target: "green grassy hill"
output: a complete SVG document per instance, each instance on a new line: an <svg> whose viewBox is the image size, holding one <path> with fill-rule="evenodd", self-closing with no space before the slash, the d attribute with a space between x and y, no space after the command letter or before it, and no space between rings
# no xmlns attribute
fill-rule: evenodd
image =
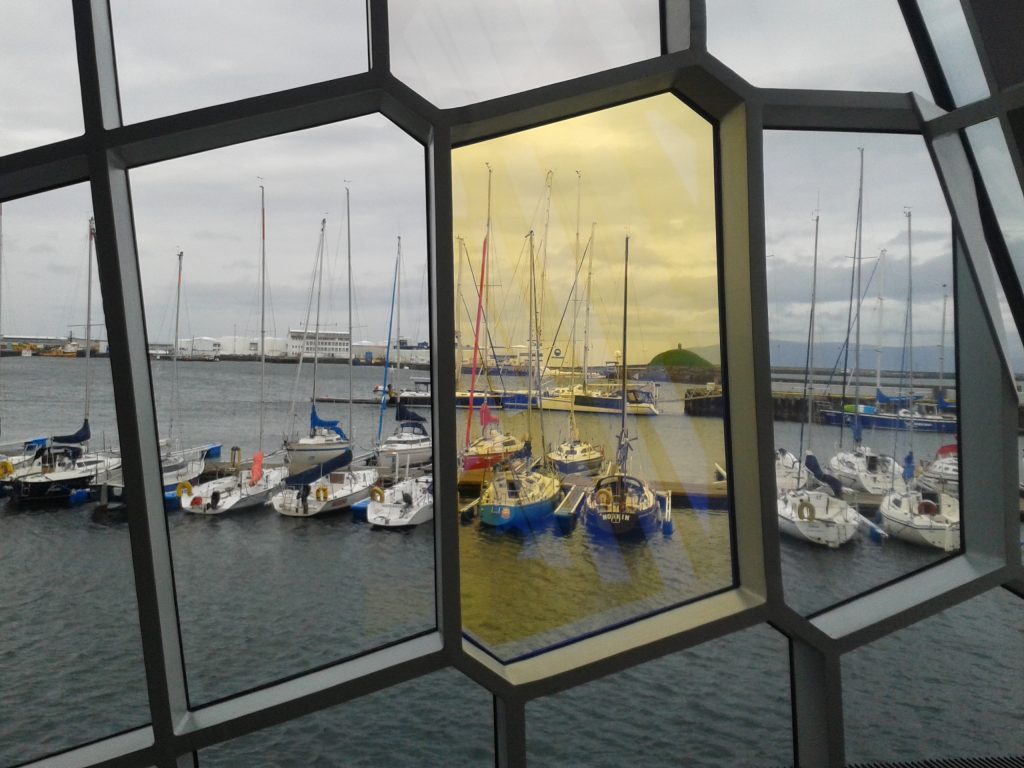
<svg viewBox="0 0 1024 768"><path fill-rule="evenodd" d="M678 348L663 352L655 356L649 364L651 366L678 367L708 369L716 367L713 364L700 356L688 350Z"/></svg>

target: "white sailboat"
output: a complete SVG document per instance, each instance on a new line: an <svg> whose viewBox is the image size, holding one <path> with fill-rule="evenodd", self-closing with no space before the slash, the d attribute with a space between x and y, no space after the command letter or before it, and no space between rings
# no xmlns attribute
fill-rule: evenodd
<svg viewBox="0 0 1024 768"><path fill-rule="evenodd" d="M266 338L265 311L266 265L264 187L261 183L260 319L260 373L259 427L258 448L248 468L238 468L229 475L206 482L184 490L181 497L182 508L191 513L213 515L262 507L269 502L271 497L280 487L287 473L284 467L264 467L264 456L262 448L264 436L265 370L265 344Z"/></svg>
<svg viewBox="0 0 1024 768"><path fill-rule="evenodd" d="M88 442L91 437L89 418L91 391L91 294L93 249L96 234L94 220L90 217L88 228L87 291L85 334L85 413L82 427L75 434L52 437L48 443L37 450L32 460L14 473L12 487L13 500L18 503L65 503L91 486L107 483L120 470L121 458L108 452L88 452Z"/></svg>
<svg viewBox="0 0 1024 768"><path fill-rule="evenodd" d="M434 515L433 478L430 474L417 477L409 477L387 488L376 486L371 491L371 500L367 507L367 522L377 529L403 529L430 522Z"/></svg>
<svg viewBox="0 0 1024 768"><path fill-rule="evenodd" d="M914 544L935 547L946 552L957 551L961 544L961 525L959 500L946 492L931 493L920 490L913 490L902 493L887 494L878 508L883 529L892 536Z"/></svg>
<svg viewBox="0 0 1024 768"><path fill-rule="evenodd" d="M575 413L575 394L569 397L569 408L567 425L568 435L554 449L548 452L547 457L553 467L563 475L577 474L592 475L600 471L605 463L604 448L584 440L579 431ZM586 378L589 339L589 312L592 277L592 262L594 231L593 226L586 250L588 266L585 294L587 312L583 344L583 382ZM578 275L581 266L580 241L580 219L582 176L577 170L577 209L574 259L574 272ZM576 312L574 310L570 334L571 370L575 371L576 331ZM569 301L575 301L576 283L574 279ZM570 378L569 389L571 393L575 390L575 382ZM543 399L546 408L549 399L546 392Z"/></svg>
<svg viewBox="0 0 1024 768"><path fill-rule="evenodd" d="M882 528L891 535L914 544L933 546L949 552L960 548L960 516L958 499L940 489L934 493L927 493L922 490L905 488L901 490L894 489L885 495L879 507ZM913 350L911 235L912 212L907 209L908 269L908 291L904 343L906 350ZM908 456L906 474L908 478L913 477L913 438L916 419L910 419L909 426L910 452ZM912 353L909 367L911 379L909 404L913 409L913 362ZM957 460L956 454L947 451L946 459ZM939 467L932 475L938 475Z"/></svg>
<svg viewBox="0 0 1024 768"><path fill-rule="evenodd" d="M5 486L15 475L21 469L31 462L37 450L42 447L48 442L46 438L42 437L29 440L21 439L0 444L0 486ZM0 344L3 340L2 323L2 304L4 263L3 252L3 206L0 202ZM0 375L0 409L6 401L2 387L3 379ZM0 435L2 435L2 418L0 418ZM0 363L2 363L2 355L0 355Z"/></svg>
<svg viewBox="0 0 1024 768"><path fill-rule="evenodd" d="M336 420L321 419L316 411L317 378L318 374L320 314L325 245L326 217L321 222L320 232L312 279L316 288L316 312L313 336L314 340L310 424L308 434L300 437L285 440L284 446L290 473L295 474L311 468L319 468L321 474L347 465L353 457L350 442ZM306 351L306 335L309 325L309 313L307 308L306 331L303 335L299 353L298 377Z"/></svg>
<svg viewBox="0 0 1024 768"><path fill-rule="evenodd" d="M420 473L432 464L433 454L432 438L424 426L425 418L405 407L400 398L396 406L395 415L398 423L393 433L382 440L383 419L387 406L386 395L382 394L379 407L377 441L374 460L383 478L391 480L400 478L402 471L407 476ZM395 338L399 339L396 349L396 375L400 368L401 333L400 318L401 294L401 266L402 262L401 241L400 235L397 240L397 250L392 307L389 317L388 340L386 350L384 381L382 392L389 392L393 386L388 380L389 373L388 364L392 345L391 320L395 320Z"/></svg>
<svg viewBox="0 0 1024 768"><path fill-rule="evenodd" d="M835 494L839 484L821 474L813 455L808 452L806 464L801 464L790 452L783 450L776 451L776 479L778 488L777 509L779 529L782 534L816 544L836 548L852 539L863 519L849 504ZM813 351L818 249L819 217L816 212L812 275L811 309L810 313L803 399L807 410L806 428L809 443L812 411L810 385L810 372L813 368ZM800 450L802 451L805 425L802 421Z"/></svg>
<svg viewBox="0 0 1024 768"><path fill-rule="evenodd" d="M291 517L307 517L346 509L368 497L371 489L378 482L379 474L375 466L358 469L348 466L344 469L330 469L325 472L312 472L310 477L300 477L297 483L289 482L289 487L273 497L272 503L278 513ZM347 261L348 265L349 361L349 423L352 424L352 384L353 352L351 343L352 325L351 229L349 225L348 230ZM350 222L349 190L346 186L346 219ZM347 449L347 457L342 456L343 466L351 463L351 448ZM321 233L321 246L318 259L322 267L323 227Z"/></svg>

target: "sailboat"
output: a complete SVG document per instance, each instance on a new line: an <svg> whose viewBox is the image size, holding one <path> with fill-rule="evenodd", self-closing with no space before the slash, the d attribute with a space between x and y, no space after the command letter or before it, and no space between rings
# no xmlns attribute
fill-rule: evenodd
<svg viewBox="0 0 1024 768"><path fill-rule="evenodd" d="M841 496L842 490L838 482L822 473L815 457L808 451L804 466L788 451L781 449L776 451L777 510L780 533L813 543L835 548L849 541L855 535L862 518ZM813 368L813 355L818 253L819 217L816 212L812 275L811 308L810 312L803 398L806 410L806 429L809 443L813 411L810 388L810 375ZM801 421L800 450L803 451L805 422Z"/></svg>
<svg viewBox="0 0 1024 768"><path fill-rule="evenodd" d="M594 445L584 440L579 431L574 408L575 397L570 397L567 426L569 435L554 449L548 452L547 457L552 466L563 475L575 474L588 475L596 474L603 467L605 460L603 447ZM594 240L592 226L590 239L586 248L588 259L588 268L586 285L587 323L584 328L584 381L587 367L586 362L589 343L589 315L590 293L592 281L592 248ZM576 232L574 256L574 272L577 276L581 267L580 240L580 217L582 177L577 170L577 205ZM570 347L573 366L575 365L576 333L576 314L574 310L571 330ZM576 287L577 281L574 279L569 301L575 301ZM574 381L570 378L569 391L574 390ZM544 403L548 403L548 398L545 394Z"/></svg>
<svg viewBox="0 0 1024 768"><path fill-rule="evenodd" d="M921 474L917 479L918 486L926 491L943 492L955 497L959 497L959 473L958 446L955 442L940 447L936 452L935 458L926 466Z"/></svg>
<svg viewBox="0 0 1024 768"><path fill-rule="evenodd" d="M375 462L382 477L394 480L404 473L406 477L420 473L431 465L433 456L432 438L424 426L425 418L408 408L399 400L395 413L398 423L393 433L382 440L383 419L387 404L386 396L382 394L378 416L377 444ZM395 354L400 356L401 342L400 310L401 300L401 237L398 242L391 312L389 316L388 340L386 350L384 382L381 392L390 391L388 360L392 346L391 320L395 318L396 324L394 337L400 339ZM400 367L396 365L396 373Z"/></svg>
<svg viewBox="0 0 1024 768"><path fill-rule="evenodd" d="M318 368L320 339L320 313L325 245L326 217L321 223L313 274L313 284L316 289L316 311L313 335L313 364L311 401L308 433L304 436L285 440L284 446L290 474L288 482L292 484L301 484L335 469L341 468L351 462L352 456L350 441L339 425L338 420L324 419L319 416L316 409ZM307 322L299 352L297 378L306 352L306 335L308 331L309 312L307 310Z"/></svg>
<svg viewBox="0 0 1024 768"><path fill-rule="evenodd" d="M461 459L461 467L464 472L486 469L503 460L528 457L531 449L528 440L505 433L500 428L500 419L492 414L489 404L490 394L476 391L481 325L483 316L488 250L491 233L491 169L488 165L487 223L482 251L476 314L470 388L466 400L469 411L466 422L465 445ZM471 442L473 411L478 408L481 431L480 436ZM460 393L456 393L457 401Z"/></svg>
<svg viewBox="0 0 1024 768"><path fill-rule="evenodd" d="M912 543L938 547L948 552L960 549L960 525L959 502L957 498L941 490L929 493L919 488L904 488L898 490L894 488L882 499L878 512L883 529L891 535ZM911 228L912 211L907 210L908 272L908 293L904 339L905 349L910 350L910 402L913 403L913 322L911 245L912 241ZM909 481L914 478L913 437L916 419L912 419L909 428L910 450L907 457L904 477Z"/></svg>
<svg viewBox="0 0 1024 768"><path fill-rule="evenodd" d="M481 524L491 527L524 531L535 530L553 517L556 504L561 496L561 482L554 472L543 466L536 468L507 459L493 465L482 490L478 509ZM535 379L537 358L532 352L540 346L534 344L534 332L537 326L536 296L533 235L532 230L528 235L530 242L530 300L529 343L531 364L528 379L530 386L527 393L527 403L532 399L532 384ZM543 441L543 411L539 414L542 445ZM528 405L527 418L529 423L530 409Z"/></svg>
<svg viewBox="0 0 1024 768"><path fill-rule="evenodd" d="M582 504L583 519L588 529L595 533L619 536L640 535L648 537L671 520L671 495L656 492L643 480L628 473L628 454L631 447L626 425L627 406L624 397L621 406L621 421L616 460L585 494ZM622 353L622 388L626 392L628 277L629 255L629 236L625 237L624 291Z"/></svg>
<svg viewBox="0 0 1024 768"><path fill-rule="evenodd" d="M357 469L350 466L352 453L350 447L337 466L345 468L323 469L315 467L300 476L297 482L291 478L286 481L288 485L284 491L274 496L272 502L276 511L283 515L293 517L307 517L347 509L368 497L379 476L377 468L371 467ZM348 278L349 393L348 398L349 409L348 420L352 424L352 401L353 397L352 378L354 352L352 346L352 300L350 190L346 187L347 252ZM322 224L320 243L317 260L320 265L321 275L324 237ZM318 286L317 315L317 326L319 326L319 290ZM315 382L313 399L315 416Z"/></svg>
<svg viewBox="0 0 1024 768"><path fill-rule="evenodd" d="M32 461L38 449L46 445L49 441L44 437L27 440L19 440L4 444L0 448L0 488L6 490L6 485L15 475L19 471ZM0 202L0 310L2 310L3 248L3 206ZM5 401L3 390L0 386L0 407ZM2 329L2 311L0 311L0 342L3 338ZM0 429L2 429L2 419L0 419Z"/></svg>
<svg viewBox="0 0 1024 768"><path fill-rule="evenodd" d="M371 501L367 506L366 515L367 521L375 529L404 529L429 522L433 519L434 513L433 478L431 474L420 476L409 476L401 482L386 488L375 486L371 492Z"/></svg>
<svg viewBox="0 0 1024 768"><path fill-rule="evenodd" d="M174 437L174 420L180 412L179 401L180 393L178 375L178 340L184 251L179 251L177 255L177 272L174 335L174 342L172 346L172 380L171 413L166 440L161 440L160 456L165 509L169 510L180 509L180 496L198 480L205 468L205 459L210 446L205 446L186 449L172 447Z"/></svg>
<svg viewBox="0 0 1024 768"><path fill-rule="evenodd" d="M231 473L183 490L181 501L183 509L192 513L212 515L222 514L230 510L235 511L259 508L268 503L287 475L287 470L282 466L264 467L263 441L264 437L265 369L266 362L265 347L266 336L265 317L266 264L265 189L261 183L260 317L260 385L258 447L248 468L238 467Z"/></svg>
<svg viewBox="0 0 1024 768"><path fill-rule="evenodd" d="M70 501L75 493L109 481L110 477L120 469L121 461L119 457L108 453L87 452L91 431L89 420L91 392L91 293L93 250L96 233L94 220L90 217L88 228L87 287L85 349L85 413L82 427L73 434L52 437L48 443L39 447L31 460L13 473L12 492L14 501L18 503L57 503Z"/></svg>

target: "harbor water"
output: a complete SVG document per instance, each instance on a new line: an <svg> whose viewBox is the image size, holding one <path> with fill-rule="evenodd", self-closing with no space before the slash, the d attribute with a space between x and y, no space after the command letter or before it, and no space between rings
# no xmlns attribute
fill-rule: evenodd
<svg viewBox="0 0 1024 768"><path fill-rule="evenodd" d="M433 533L430 525L395 534L375 530L346 513L304 520L282 517L270 508L218 518L172 512L167 515L190 703L201 705L431 630L435 623ZM103 515L93 503L70 508L21 508L0 499L0 765L11 765L147 723L148 713L126 515ZM793 764L787 641L771 627L760 626L532 703L526 709L531 766L619 766L628 764L710 766ZM459 527L466 636L503 660L515 658L732 586L735 572L728 511L674 507L672 531L645 541L602 543L581 528L561 536L552 527L525 534L499 534L472 523ZM850 654L842 662L849 762L1024 753L1024 607L1015 596L997 589ZM484 766L494 763L491 695L457 672L447 670L200 752L203 766ZM260 401L265 400L263 449L277 449L285 433L305 427L311 385L309 366L267 365L263 388L257 362L180 362L178 409L171 407L171 363L157 362L152 365L161 431L188 446L216 441L250 456L259 445ZM834 551L783 538L780 542L786 598L799 613L810 614L939 561L944 553L863 535ZM634 471L668 484L708 483L725 454L722 421L684 416L681 391L662 385L662 416L631 419ZM83 360L4 359L1 440L72 432L84 416ZM92 360L92 448L117 445L109 363ZM341 419L360 451L371 447L381 417L376 406L358 405L332 403L319 406L320 416ZM945 437L869 433L865 438L879 452L930 459ZM614 452L617 417L581 415L583 435ZM347 365L322 365L317 389L325 396L346 398L350 379ZM803 439L824 463L847 436L835 428L814 427ZM503 414L503 427L541 442L538 414ZM381 379L381 368L355 368L354 393L365 398ZM778 423L775 442L795 452L800 448L800 424ZM565 428L565 414L544 413L544 443L556 442ZM382 416L385 435L395 426L393 409Z"/></svg>

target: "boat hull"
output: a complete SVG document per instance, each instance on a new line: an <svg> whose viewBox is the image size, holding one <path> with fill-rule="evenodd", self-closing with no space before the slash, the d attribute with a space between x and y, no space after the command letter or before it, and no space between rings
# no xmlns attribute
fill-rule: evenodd
<svg viewBox="0 0 1024 768"><path fill-rule="evenodd" d="M287 517L311 517L345 510L369 497L371 489L378 478L376 469L363 469L334 473L320 477L313 483L307 483L299 487L289 486L273 497L272 504L277 512Z"/></svg>
<svg viewBox="0 0 1024 768"><path fill-rule="evenodd" d="M541 527L553 518L557 495L546 499L523 504L480 504L478 510L481 524L496 529L534 530Z"/></svg>
<svg viewBox="0 0 1024 768"><path fill-rule="evenodd" d="M259 509L269 503L272 495L279 490L285 477L285 470L281 468L264 469L259 481L254 484L250 483L248 470L224 478L220 478L195 486L190 493L183 493L181 497L182 509L192 514L215 515Z"/></svg>
<svg viewBox="0 0 1024 768"><path fill-rule="evenodd" d="M621 537L641 536L647 538L656 533L664 531L666 523L671 519L671 498L668 494L656 493L638 479L620 474L601 477L585 496L582 502L582 516L586 528L594 535Z"/></svg>
<svg viewBox="0 0 1024 768"><path fill-rule="evenodd" d="M941 495L938 503L925 498L918 492L910 492L903 494L889 494L883 499L878 512L883 530L891 536L916 545L938 548L946 552L959 551L961 544L961 530L958 502L951 496Z"/></svg>
<svg viewBox="0 0 1024 768"><path fill-rule="evenodd" d="M792 538L830 548L838 548L853 539L860 526L859 516L848 504L821 491L804 491L782 493L777 501L779 532Z"/></svg>
<svg viewBox="0 0 1024 768"><path fill-rule="evenodd" d="M386 489L379 489L371 495L371 500L367 506L366 519L375 529L406 529L429 522L434 518L433 479L431 475L417 478L409 478Z"/></svg>
<svg viewBox="0 0 1024 768"><path fill-rule="evenodd" d="M958 424L956 418L932 417L915 417L872 413L862 413L857 416L863 429L895 430L920 432L953 434L957 432ZM855 414L831 409L823 409L818 412L821 423L833 426L852 426Z"/></svg>

